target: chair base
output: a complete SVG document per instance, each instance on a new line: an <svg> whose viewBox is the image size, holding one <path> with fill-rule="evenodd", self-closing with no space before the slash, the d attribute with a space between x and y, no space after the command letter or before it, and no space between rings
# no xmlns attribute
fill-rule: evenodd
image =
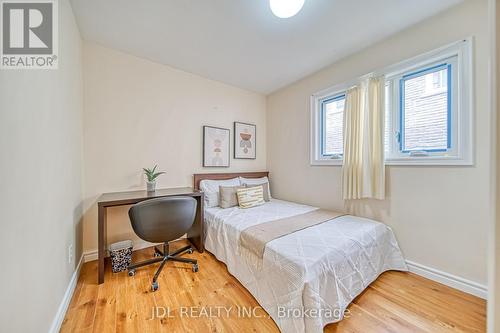
<svg viewBox="0 0 500 333"><path fill-rule="evenodd" d="M194 252L191 246L187 246L180 249L170 254L169 251L169 244L164 242L163 247L163 252L156 247L154 248L155 252L155 258L134 264L128 266L128 272L129 276L134 276L137 268L156 263L160 262L161 263L153 278L152 283L152 291L156 291L158 288L158 284L157 280L163 268L167 261L172 261L188 263L193 265L192 270L197 273L198 269L198 264L196 259L183 258L179 256L186 252L190 253Z"/></svg>

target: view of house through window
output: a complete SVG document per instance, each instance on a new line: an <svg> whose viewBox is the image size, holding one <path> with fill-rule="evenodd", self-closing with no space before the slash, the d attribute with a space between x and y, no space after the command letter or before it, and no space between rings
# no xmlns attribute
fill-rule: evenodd
<svg viewBox="0 0 500 333"><path fill-rule="evenodd" d="M402 134L401 151L405 152L414 150L431 151L444 151L450 147L449 123L450 112L448 82L448 72L451 67L445 64L433 69L426 70L403 77L401 81L402 107L401 118L402 116Z"/></svg>
<svg viewBox="0 0 500 333"><path fill-rule="evenodd" d="M323 138L322 155L326 156L343 155L343 127L344 117L345 95L340 95L322 102L322 126Z"/></svg>

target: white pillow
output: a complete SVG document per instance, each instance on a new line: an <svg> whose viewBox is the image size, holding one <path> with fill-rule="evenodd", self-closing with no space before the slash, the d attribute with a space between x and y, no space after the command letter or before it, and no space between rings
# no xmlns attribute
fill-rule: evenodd
<svg viewBox="0 0 500 333"><path fill-rule="evenodd" d="M200 183L200 188L204 193L205 201L205 205L209 208L219 206L219 186L237 186L241 185L240 180L237 176L236 178L225 180L202 180Z"/></svg>
<svg viewBox="0 0 500 333"><path fill-rule="evenodd" d="M261 185L269 182L268 177L254 178L248 178L240 177L239 176L241 185ZM268 194L270 199L272 198L271 196L270 185L271 184L268 184Z"/></svg>

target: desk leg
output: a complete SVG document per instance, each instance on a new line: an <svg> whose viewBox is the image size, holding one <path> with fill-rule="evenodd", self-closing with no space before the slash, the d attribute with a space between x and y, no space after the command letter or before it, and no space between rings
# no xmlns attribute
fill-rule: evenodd
<svg viewBox="0 0 500 333"><path fill-rule="evenodd" d="M204 213L203 202L204 204L203 196L198 196L200 197L196 197L197 203L197 208L195 220L191 229L187 234L187 237L189 240L196 248L200 253L204 252Z"/></svg>
<svg viewBox="0 0 500 333"><path fill-rule="evenodd" d="M99 206L98 209L98 284L102 284L104 282L105 262L105 258L106 236L106 207Z"/></svg>

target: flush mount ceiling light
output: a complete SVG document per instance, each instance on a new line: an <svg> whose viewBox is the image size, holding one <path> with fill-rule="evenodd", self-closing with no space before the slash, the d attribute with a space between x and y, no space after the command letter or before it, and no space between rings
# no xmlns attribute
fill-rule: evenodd
<svg viewBox="0 0 500 333"><path fill-rule="evenodd" d="M297 14L302 8L305 0L270 0L270 7L274 15L280 18L288 18L293 16Z"/></svg>

